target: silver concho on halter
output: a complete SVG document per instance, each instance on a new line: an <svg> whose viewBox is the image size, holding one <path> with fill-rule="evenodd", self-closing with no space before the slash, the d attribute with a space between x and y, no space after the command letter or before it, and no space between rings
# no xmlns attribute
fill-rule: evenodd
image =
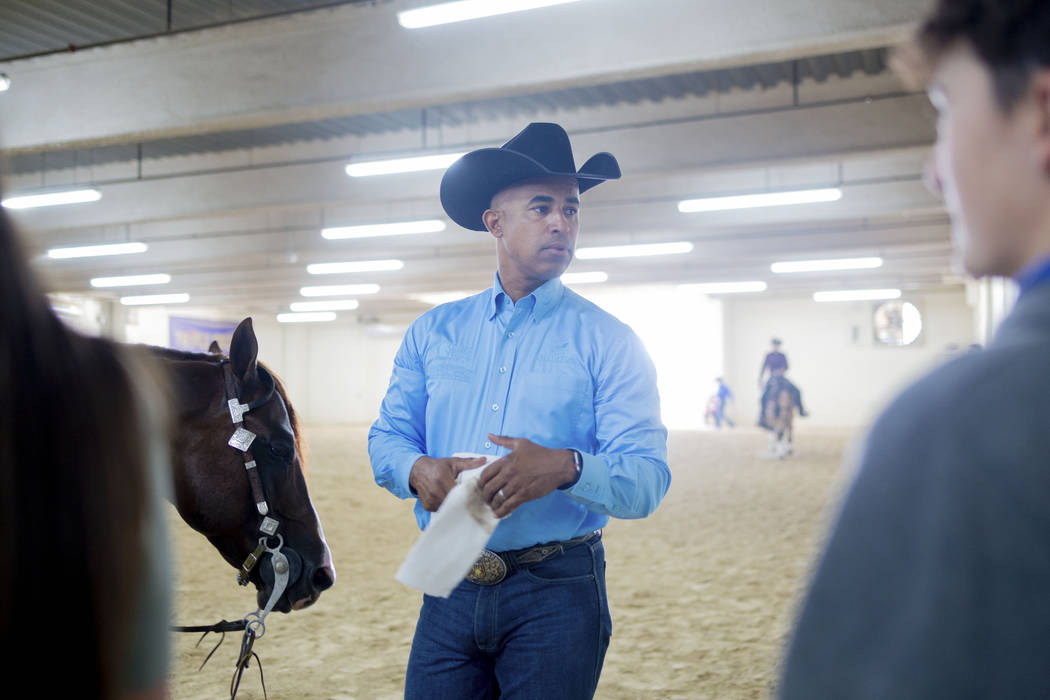
<svg viewBox="0 0 1050 700"><path fill-rule="evenodd" d="M234 433L228 441L228 445L244 452L248 451L250 446L256 437L256 434L242 427L237 427Z"/></svg>
<svg viewBox="0 0 1050 700"><path fill-rule="evenodd" d="M273 536L275 533L279 525L279 521L266 515L259 527L259 530L269 536Z"/></svg>
<svg viewBox="0 0 1050 700"><path fill-rule="evenodd" d="M228 404L229 410L233 424L242 423L244 414L250 410L250 406L239 402L238 398L235 397L228 400Z"/></svg>

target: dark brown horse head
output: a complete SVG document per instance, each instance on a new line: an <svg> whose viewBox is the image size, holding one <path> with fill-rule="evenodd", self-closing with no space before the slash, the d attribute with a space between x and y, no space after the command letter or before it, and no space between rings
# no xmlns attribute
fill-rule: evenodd
<svg viewBox="0 0 1050 700"><path fill-rule="evenodd" d="M289 569L287 589L272 609L286 612L311 605L335 580L335 571L318 516L311 502L304 477L299 428L295 413L279 380L257 361L258 345L250 318L241 321L232 338L229 357L157 350L170 370L178 404L178 420L172 453L176 509L189 525L206 536L231 565L239 569L262 539L270 549L282 542L280 550L288 559ZM273 590L275 577L271 556L264 554L248 579L255 585L260 609L266 605ZM255 435L246 450L231 447L228 443L238 426ZM232 420L229 400L235 398L239 404L251 406L238 425ZM266 516L278 522L272 537L259 530ZM246 461L252 461L259 481L254 489L250 482ZM256 503L260 497L266 501L264 507Z"/></svg>

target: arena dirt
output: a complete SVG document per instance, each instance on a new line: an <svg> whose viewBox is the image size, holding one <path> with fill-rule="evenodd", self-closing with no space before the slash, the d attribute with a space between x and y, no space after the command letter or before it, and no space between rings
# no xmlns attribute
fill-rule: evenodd
<svg viewBox="0 0 1050 700"><path fill-rule="evenodd" d="M853 441L849 432L808 430L800 427L795 457L780 462L768 456L766 436L755 429L672 433L669 443L673 483L665 500L653 517L637 521L613 520L605 532L613 637L596 697L603 700L766 698L773 688L783 645L798 599L844 477L842 454ZM374 484L367 459L365 426L315 426L306 428L308 479L337 566L338 582L312 608L287 615L271 615L265 636L256 643L270 699L391 700L402 697L403 676L421 595L397 583L392 576L417 535L409 502L398 500ZM176 622L189 625L238 618L254 608L254 592L235 585L235 573L201 536L187 528L170 508L177 569ZM171 691L176 700L226 698L240 638L231 633L202 672L196 671L214 642L195 647L196 635L175 635ZM247 700L264 697L254 662L244 676L238 697Z"/></svg>

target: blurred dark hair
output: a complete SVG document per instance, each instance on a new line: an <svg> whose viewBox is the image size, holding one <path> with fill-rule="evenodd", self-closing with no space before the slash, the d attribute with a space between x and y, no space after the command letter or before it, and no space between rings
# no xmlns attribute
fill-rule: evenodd
<svg viewBox="0 0 1050 700"><path fill-rule="evenodd" d="M962 40L969 44L991 72L998 102L1003 111L1009 111L1026 92L1033 70L1050 66L1050 0L936 0L933 10L920 25L915 39L918 56L926 67L919 72L928 73L944 53Z"/></svg>
<svg viewBox="0 0 1050 700"><path fill-rule="evenodd" d="M134 359L116 343L81 335L66 327L56 315L33 277L6 214L0 209L0 627L7 641L3 665L22 673L46 667L46 676L31 679L45 695L60 697L111 697L119 692L128 635L139 588L149 451Z"/></svg>

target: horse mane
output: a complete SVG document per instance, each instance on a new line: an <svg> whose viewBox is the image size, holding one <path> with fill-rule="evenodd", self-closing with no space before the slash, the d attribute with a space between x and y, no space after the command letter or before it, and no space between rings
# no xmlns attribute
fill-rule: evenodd
<svg viewBox="0 0 1050 700"><path fill-rule="evenodd" d="M300 463L303 473L306 473L306 461L298 417L283 384L278 375L264 363L257 362L273 379L276 391L284 402L295 441L296 450L300 458ZM149 350L155 355L167 359L181 361L201 361L216 365L226 357L208 353L198 353L157 346L149 346Z"/></svg>

